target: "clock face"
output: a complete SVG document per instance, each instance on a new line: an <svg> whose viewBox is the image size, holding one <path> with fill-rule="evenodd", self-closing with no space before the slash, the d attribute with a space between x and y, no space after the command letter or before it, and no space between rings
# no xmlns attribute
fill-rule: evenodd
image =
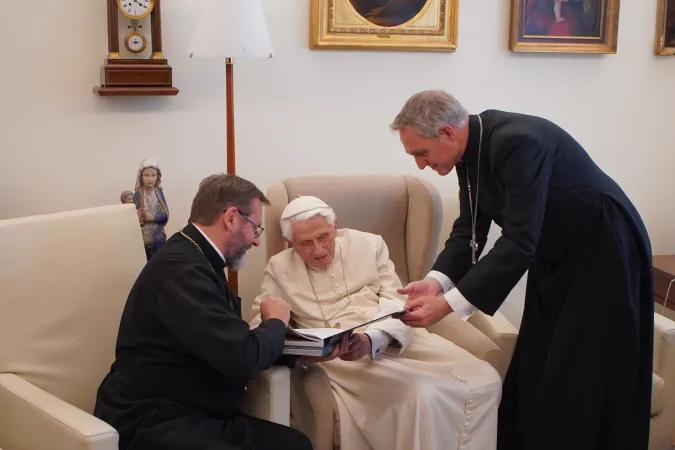
<svg viewBox="0 0 675 450"><path fill-rule="evenodd" d="M154 6L154 0L117 0L117 4L122 13L128 18L138 20L145 18L146 16L150 14Z"/></svg>
<svg viewBox="0 0 675 450"><path fill-rule="evenodd" d="M142 34L135 32L131 32L126 36L125 43L126 48L131 52L135 53L139 53L146 49L146 38Z"/></svg>

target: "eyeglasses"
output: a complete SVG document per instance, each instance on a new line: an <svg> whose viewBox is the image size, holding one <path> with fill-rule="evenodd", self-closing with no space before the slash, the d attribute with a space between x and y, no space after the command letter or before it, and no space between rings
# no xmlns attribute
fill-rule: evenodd
<svg viewBox="0 0 675 450"><path fill-rule="evenodd" d="M255 236L255 238L257 238L263 233L264 229L261 225L257 223L246 215L237 209L237 212L256 227Z"/></svg>

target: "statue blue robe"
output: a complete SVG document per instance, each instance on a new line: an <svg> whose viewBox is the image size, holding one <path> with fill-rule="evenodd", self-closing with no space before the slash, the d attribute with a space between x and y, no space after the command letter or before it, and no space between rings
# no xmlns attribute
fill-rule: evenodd
<svg viewBox="0 0 675 450"><path fill-rule="evenodd" d="M134 192L133 199L138 211L144 205L153 218L153 221L146 222L141 226L146 254L148 260L157 252L166 241L166 234L164 228L168 220L169 212L162 188L154 187L154 200L148 204L144 204L142 190L138 189Z"/></svg>

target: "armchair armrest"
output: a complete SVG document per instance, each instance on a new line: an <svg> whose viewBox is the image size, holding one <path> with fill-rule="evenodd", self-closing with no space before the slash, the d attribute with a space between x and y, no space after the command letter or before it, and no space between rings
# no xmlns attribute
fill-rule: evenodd
<svg viewBox="0 0 675 450"><path fill-rule="evenodd" d="M436 334L451 342L470 353L474 356L489 363L498 371L500 370L501 358L501 348L487 336L472 324L459 318L455 313L447 316L437 323L426 330L431 333Z"/></svg>
<svg viewBox="0 0 675 450"><path fill-rule="evenodd" d="M242 408L243 412L255 417L277 423L282 425L289 426L290 420L290 371L288 367L282 366L274 366L262 372L259 376L248 383L246 389L247 389Z"/></svg>
<svg viewBox="0 0 675 450"><path fill-rule="evenodd" d="M675 437L675 321L655 312L654 319L654 358L653 362L654 382L652 396L652 412L659 411L652 419L650 437L650 448L670 448Z"/></svg>
<svg viewBox="0 0 675 450"><path fill-rule="evenodd" d="M504 379L512 358L518 335L518 331L502 314L498 312L493 316L486 315L481 312L477 312L472 314L468 321L470 323L487 336L501 349L501 359L499 367L500 376Z"/></svg>
<svg viewBox="0 0 675 450"><path fill-rule="evenodd" d="M71 450L118 450L118 433L111 426L86 412L57 398L14 374L0 374L0 447L34 450L66 449Z"/></svg>
<svg viewBox="0 0 675 450"><path fill-rule="evenodd" d="M675 384L675 322L666 317L659 314L655 314L654 333L654 371L666 380L672 380Z"/></svg>

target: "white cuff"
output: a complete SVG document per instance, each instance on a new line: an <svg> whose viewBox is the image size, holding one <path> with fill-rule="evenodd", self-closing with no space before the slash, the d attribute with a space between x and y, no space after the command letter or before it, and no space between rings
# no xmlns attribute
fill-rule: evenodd
<svg viewBox="0 0 675 450"><path fill-rule="evenodd" d="M470 303L466 299L457 288L453 288L444 295L445 299L453 310L461 319L465 320L469 318L477 309Z"/></svg>
<svg viewBox="0 0 675 450"><path fill-rule="evenodd" d="M374 359L379 353L383 352L388 348L391 343L391 340L388 334L380 330L368 330L364 332L370 337L372 345L372 351L371 355Z"/></svg>
<svg viewBox="0 0 675 450"><path fill-rule="evenodd" d="M444 293L447 292L455 286L453 282L451 281L449 277L442 273L437 271L430 271L426 276L436 280L442 285Z"/></svg>

